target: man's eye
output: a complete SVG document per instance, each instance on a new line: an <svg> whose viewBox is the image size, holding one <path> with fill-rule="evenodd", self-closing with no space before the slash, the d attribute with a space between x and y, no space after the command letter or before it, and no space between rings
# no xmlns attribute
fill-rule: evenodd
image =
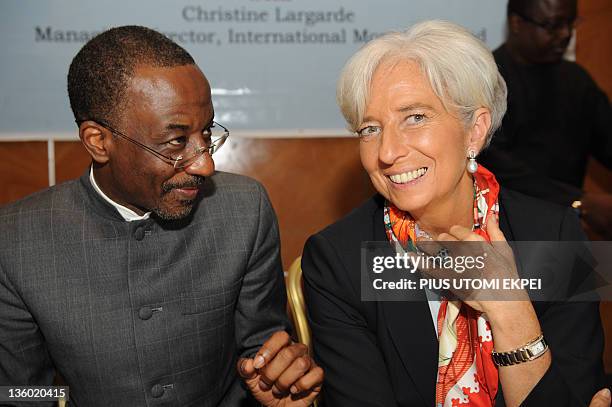
<svg viewBox="0 0 612 407"><path fill-rule="evenodd" d="M361 137L368 137L376 135L380 133L382 129L378 126L367 126L357 131L358 136Z"/></svg>
<svg viewBox="0 0 612 407"><path fill-rule="evenodd" d="M186 141L186 137L178 137L176 138L171 140L166 143L170 145L173 146L182 146L184 145Z"/></svg>

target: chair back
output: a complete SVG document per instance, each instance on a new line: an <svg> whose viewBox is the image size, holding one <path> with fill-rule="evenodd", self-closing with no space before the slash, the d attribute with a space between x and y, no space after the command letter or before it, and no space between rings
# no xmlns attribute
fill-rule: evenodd
<svg viewBox="0 0 612 407"><path fill-rule="evenodd" d="M312 345L311 336L306 314L305 301L303 295L301 260L301 255L292 263L288 271L286 280L288 301L291 314L299 341L309 347L309 353Z"/></svg>
<svg viewBox="0 0 612 407"><path fill-rule="evenodd" d="M311 335L306 314L305 301L303 295L303 287L301 263L301 255L292 263L287 273L286 281L288 301L291 314L298 338L299 342L305 344L308 348L308 352L312 357L312 348ZM318 401L314 400L313 407L318 407Z"/></svg>

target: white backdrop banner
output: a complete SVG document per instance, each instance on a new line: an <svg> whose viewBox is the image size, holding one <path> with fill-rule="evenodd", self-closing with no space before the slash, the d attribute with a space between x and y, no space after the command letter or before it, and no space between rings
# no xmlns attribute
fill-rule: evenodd
<svg viewBox="0 0 612 407"><path fill-rule="evenodd" d="M0 8L0 139L20 137L24 139L49 134L56 138L77 137L66 91L66 75L71 59L86 41L101 31L115 26L136 24L150 27L163 32L188 50L207 76L213 88L213 98L217 119L236 133L268 135L342 134L345 124L335 103L335 84L341 68L352 53L369 40L389 30L400 30L425 19L445 19L464 25L494 49L503 41L506 0L166 0L116 0L94 1L70 0L1 0Z"/></svg>

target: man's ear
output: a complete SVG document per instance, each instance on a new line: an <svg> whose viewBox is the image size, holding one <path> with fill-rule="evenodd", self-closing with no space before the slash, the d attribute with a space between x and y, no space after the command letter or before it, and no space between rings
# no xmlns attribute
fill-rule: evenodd
<svg viewBox="0 0 612 407"><path fill-rule="evenodd" d="M513 34L517 34L521 29L520 25L519 27L520 21L519 22L520 18L515 14L510 14L507 19L508 29L509 32Z"/></svg>
<svg viewBox="0 0 612 407"><path fill-rule="evenodd" d="M488 133L491 126L491 115L488 108L482 107L475 111L472 125L469 132L468 146L468 150L473 150L478 154L484 146L486 142Z"/></svg>
<svg viewBox="0 0 612 407"><path fill-rule="evenodd" d="M109 141L112 139L112 135L109 131L93 121L83 121L79 127L79 136L84 146L95 162L103 164L109 161L109 153L108 149L110 145Z"/></svg>

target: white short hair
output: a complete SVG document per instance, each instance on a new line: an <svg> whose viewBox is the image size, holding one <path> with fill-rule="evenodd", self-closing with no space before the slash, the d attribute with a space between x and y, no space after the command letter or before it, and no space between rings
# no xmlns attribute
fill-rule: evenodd
<svg viewBox="0 0 612 407"><path fill-rule="evenodd" d="M388 33L369 42L350 58L341 73L337 87L337 101L351 131L356 131L362 122L368 100L372 77L376 69L383 62L405 60L415 61L428 79L433 90L448 111L457 113L466 127L474 121L474 112L481 107L489 108L492 123L487 136L485 147L501 123L506 107L507 88L504 80L500 74L492 54L485 44L464 28L451 22L435 20L418 23L405 31Z"/></svg>

